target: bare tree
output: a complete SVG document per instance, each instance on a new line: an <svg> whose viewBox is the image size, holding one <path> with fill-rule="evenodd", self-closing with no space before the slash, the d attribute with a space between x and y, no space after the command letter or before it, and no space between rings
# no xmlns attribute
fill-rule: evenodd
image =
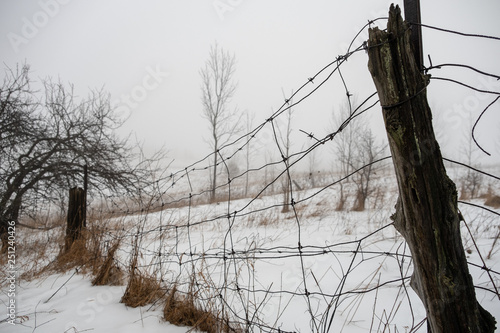
<svg viewBox="0 0 500 333"><path fill-rule="evenodd" d="M6 238L9 221L17 221L25 209L41 201L45 204L56 202L69 188L82 183L82 165L88 165L88 186L92 192L109 194L119 192L134 193L139 189L147 186L147 174L141 164L133 165L134 156L126 140L119 139L113 131L122 124L115 116L107 95L101 90L91 92L88 97L80 101L76 101L72 88L48 79L43 82L43 93L39 94L30 87L29 67L25 65L15 70L7 69L0 91L0 148L2 157L0 163L0 234L4 251L7 247Z"/></svg>
<svg viewBox="0 0 500 333"><path fill-rule="evenodd" d="M238 131L239 127L236 109L230 109L230 103L236 89L236 85L233 81L236 60L234 56L225 51L215 43L211 48L204 68L200 69L200 75L202 79L202 86L201 84L202 95L203 115L208 121L211 134L210 139L210 143L213 153L213 169L211 177L211 200L215 200L215 195L217 184L217 173L219 149Z"/></svg>
<svg viewBox="0 0 500 333"><path fill-rule="evenodd" d="M374 135L369 128L365 128L360 134L358 139L356 142L356 149L354 165L361 168L354 176L354 180L357 188L356 199L354 206L354 210L359 211L364 211L366 200L373 190L371 187L371 183L372 177L377 168L378 167L372 163L380 158L383 153L386 149L387 145L377 143Z"/></svg>
<svg viewBox="0 0 500 333"><path fill-rule="evenodd" d="M364 211L366 200L372 191L371 182L373 174L376 170L376 166L372 164L376 160L381 157L387 146L377 142L375 137L368 125L366 118L358 117L354 121L349 121L350 117L356 112L357 108L355 103L351 104L348 103L341 108L339 113L333 115L334 131L340 130L334 141L334 152L343 176L347 176L358 170L360 170L351 176L356 186L356 194L353 209L357 211ZM346 195L344 192L344 186L341 181L340 186L340 198L337 209L343 210L346 199Z"/></svg>
<svg viewBox="0 0 500 333"><path fill-rule="evenodd" d="M353 166L352 164L355 148L355 133L359 131L358 127L361 127L361 123L357 122L347 123L346 121L352 113L351 109L351 105L348 103L342 107L338 113L333 112L333 119L332 132L340 131L334 141L334 155L341 173L344 176L351 174ZM340 181L340 197L336 209L340 211L344 209L345 202L347 198L344 189L344 183Z"/></svg>

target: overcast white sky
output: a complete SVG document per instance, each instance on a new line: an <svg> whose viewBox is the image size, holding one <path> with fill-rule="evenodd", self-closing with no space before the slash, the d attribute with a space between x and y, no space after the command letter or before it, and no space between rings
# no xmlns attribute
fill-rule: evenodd
<svg viewBox="0 0 500 333"><path fill-rule="evenodd" d="M234 106L255 114L254 126L260 124L283 103L282 91L288 93L297 88L324 66L346 51L346 47L359 29L370 19L386 15L391 1L383 0L315 1L277 0L209 0L205 1L167 0L63 0L17 1L0 0L0 58L6 67L27 61L36 77L52 76L74 85L78 94L83 95L91 88L105 87L118 107L131 113L123 133L133 131L149 150L165 145L176 167L180 168L208 154L210 149L204 138L208 138L208 125L202 116L199 70L207 58L210 46L214 41L237 57L236 78L238 89L233 101ZM422 23L467 32L500 36L500 1L496 0L422 0ZM445 155L455 158L457 137L465 128L467 110L476 115L492 100L492 96L485 98L454 85L433 81L429 89L430 102L440 127L446 129L440 137L445 147ZM500 42L476 40L424 29L424 55L430 54L434 63L465 63L500 75ZM337 79L316 95L314 100L296 108L293 122L296 136L299 128L320 136L326 133L332 111L342 103L342 87ZM374 89L367 67L367 54L360 53L351 59L343 71L351 92L362 98ZM500 106L495 106L478 128L478 136L485 148L499 159ZM463 70L443 70L433 75L461 78L479 88L500 91L500 83ZM383 133L379 110L372 113L374 132ZM365 34L357 40L356 46L367 38ZM376 24L385 28L386 22L380 21Z"/></svg>

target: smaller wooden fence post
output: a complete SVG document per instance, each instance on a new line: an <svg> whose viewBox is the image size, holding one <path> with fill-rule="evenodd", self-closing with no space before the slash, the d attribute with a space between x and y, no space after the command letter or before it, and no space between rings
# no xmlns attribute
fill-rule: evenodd
<svg viewBox="0 0 500 333"><path fill-rule="evenodd" d="M81 233L84 227L85 196L85 192L82 188L74 187L69 190L69 198L67 219L67 223L65 243L65 251L68 251L71 247L75 240L79 239L81 237Z"/></svg>

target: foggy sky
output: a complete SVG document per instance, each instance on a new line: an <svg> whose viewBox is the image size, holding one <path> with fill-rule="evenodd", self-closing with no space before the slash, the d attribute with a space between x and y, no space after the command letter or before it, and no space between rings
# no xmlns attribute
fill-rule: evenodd
<svg viewBox="0 0 500 333"><path fill-rule="evenodd" d="M371 19L386 15L391 1L381 0L334 1L321 0L309 1L217 0L199 1L65 0L9 1L0 1L0 50L4 69L25 62L31 65L33 79L50 76L75 85L78 96L85 96L90 89L104 87L111 95L115 106L129 119L120 132L123 136L130 132L151 151L165 145L176 167L180 168L210 153L208 123L202 117L201 93L199 72L207 58L210 46L215 42L237 57L235 78L239 85L231 107L254 114L254 127L262 122L284 102L283 92L289 95L320 69L343 53L359 29ZM477 116L494 97L480 95L452 84L432 81L428 93L445 156L457 159L460 143L469 123L468 115ZM500 36L500 2L496 0L422 1L422 21L426 24L472 33ZM423 29L424 58L428 67L428 53L434 63L464 63L499 75L500 42L458 37L432 30ZM299 129L321 136L327 133L332 114L343 102L343 88L337 80L315 95L314 99L296 107L293 118L295 135L299 136ZM360 53L348 61L343 71L351 92L362 99L375 90L367 68L367 54ZM500 107L496 104L478 126L477 137L494 157L484 159L484 163L500 161ZM462 80L481 89L500 91L500 84L471 72L457 69L443 69L432 74ZM383 125L379 108L370 113L374 132L383 137ZM356 39L355 46L359 45L368 38L366 32ZM376 25L384 29L387 21L378 21Z"/></svg>

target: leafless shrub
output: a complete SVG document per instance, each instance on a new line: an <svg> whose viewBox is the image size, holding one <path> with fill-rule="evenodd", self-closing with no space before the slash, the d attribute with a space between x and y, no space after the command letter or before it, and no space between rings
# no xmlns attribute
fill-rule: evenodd
<svg viewBox="0 0 500 333"><path fill-rule="evenodd" d="M483 179L483 175L472 170L468 169L466 175L460 179L461 186L460 197L461 200L473 199L478 197L481 187Z"/></svg>

